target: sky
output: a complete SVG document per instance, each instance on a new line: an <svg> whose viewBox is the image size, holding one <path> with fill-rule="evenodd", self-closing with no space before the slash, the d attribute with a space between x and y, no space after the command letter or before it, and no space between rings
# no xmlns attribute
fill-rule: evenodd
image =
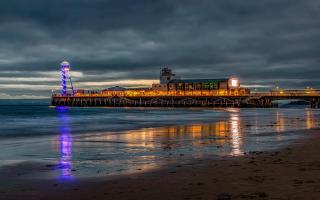
<svg viewBox="0 0 320 200"><path fill-rule="evenodd" d="M175 73L183 78L222 78L232 76L239 77L243 86L261 89L268 89L278 86L282 88L303 88L307 87L320 88L320 0L314 0L26 0L12 0L8 1L0 1L0 98L39 98L50 97L51 91L60 89L60 63L67 59L71 64L71 75L76 88L87 88L102 89L117 85L129 87L143 87L158 82L160 68L167 66L173 69Z"/></svg>

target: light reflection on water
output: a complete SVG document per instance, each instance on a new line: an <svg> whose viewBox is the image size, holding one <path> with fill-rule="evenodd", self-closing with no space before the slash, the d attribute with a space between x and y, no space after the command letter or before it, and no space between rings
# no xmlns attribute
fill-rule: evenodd
<svg viewBox="0 0 320 200"><path fill-rule="evenodd" d="M77 172L73 174L75 176L95 176L124 173L131 173L149 170L171 163L182 162L188 161L193 158L199 158L212 155L216 156L225 155L241 156L244 152L254 150L266 150L277 148L291 140L300 136L293 134L283 134L285 131L299 129L308 129L319 127L312 110L301 110L301 113L293 112L287 113L286 111L278 110L262 115L256 115L255 111L254 113L243 112L237 109L230 109L228 119L204 124L199 123L184 125L155 128L147 128L118 132L105 132L92 134L72 135L69 125L70 118L67 112L63 111L59 117L61 121L60 136L53 142L60 145L59 151L60 151L59 165L61 166L61 176L66 177L72 177L72 167L76 168Z"/></svg>
<svg viewBox="0 0 320 200"><path fill-rule="evenodd" d="M72 161L71 163L72 157L72 138L71 131L69 125L70 118L67 114L68 110L62 110L60 114L59 113L60 129L60 136L59 134L57 141L57 145L61 148L59 148L61 156L58 165L59 170L61 170L61 178L68 178L72 176Z"/></svg>
<svg viewBox="0 0 320 200"><path fill-rule="evenodd" d="M230 116L231 129L231 133L232 141L231 139L232 153L234 155L239 155L243 154L242 150L241 149L242 131L240 122L240 118L239 118L238 114L231 113Z"/></svg>

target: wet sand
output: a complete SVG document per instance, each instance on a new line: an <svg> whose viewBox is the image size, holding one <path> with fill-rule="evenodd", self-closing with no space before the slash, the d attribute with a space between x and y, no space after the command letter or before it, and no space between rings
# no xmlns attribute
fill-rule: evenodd
<svg viewBox="0 0 320 200"><path fill-rule="evenodd" d="M31 180L27 178L19 178L20 175L29 170L39 171L45 169L41 168L34 168L32 163L28 163L8 169L2 169L0 172L1 183L0 192L0 199L22 199L26 200L33 199L44 199L48 200L53 199L65 200L70 199L215 199L219 200L238 199L309 199L320 199L320 130L305 130L310 137L300 140L293 144L283 149L271 152L246 152L243 156L235 157L224 157L219 160L208 159L198 160L192 163L183 165L176 165L169 168L156 171L131 175L119 176L110 178L104 177L92 179L72 180L67 181L47 180L42 180L40 176L35 180Z"/></svg>

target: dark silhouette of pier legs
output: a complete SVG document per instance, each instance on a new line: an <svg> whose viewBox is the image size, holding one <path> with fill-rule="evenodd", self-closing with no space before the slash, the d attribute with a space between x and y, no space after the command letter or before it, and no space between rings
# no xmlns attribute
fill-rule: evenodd
<svg viewBox="0 0 320 200"><path fill-rule="evenodd" d="M310 103L310 107L313 108L320 108L320 101L318 100L314 101L311 101Z"/></svg>

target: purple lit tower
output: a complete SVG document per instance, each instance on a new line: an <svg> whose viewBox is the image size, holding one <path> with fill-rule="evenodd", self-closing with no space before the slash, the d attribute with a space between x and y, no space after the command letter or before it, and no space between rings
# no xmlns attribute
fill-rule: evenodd
<svg viewBox="0 0 320 200"><path fill-rule="evenodd" d="M69 73L70 69L70 65L69 62L65 61L64 60L61 64L61 83L62 89L61 94L63 95L67 95L67 82L69 78L70 84L70 85L73 93L73 87L70 74Z"/></svg>

